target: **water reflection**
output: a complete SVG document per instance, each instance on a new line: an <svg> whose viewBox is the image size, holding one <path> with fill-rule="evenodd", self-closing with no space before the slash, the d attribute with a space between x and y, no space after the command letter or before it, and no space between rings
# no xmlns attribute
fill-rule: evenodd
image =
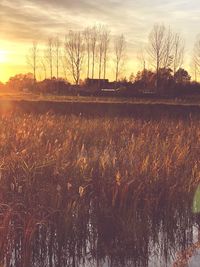
<svg viewBox="0 0 200 267"><path fill-rule="evenodd" d="M96 195L86 192L84 196L79 196L75 198L63 195L59 202L57 198L57 207L51 208L44 204L48 199L40 200L41 206L28 206L23 197L18 193L14 196L8 195L7 199L11 200L15 198L17 202L8 201L9 205L1 205L1 226L0 249L1 261L6 266L24 267L31 266L45 266L50 267L59 266L82 267L95 266L99 267L130 266L142 267L153 266L171 266L172 263L178 251L183 251L195 241L194 224L198 230L199 224L198 215L193 215L191 208L192 202L189 195L181 195L177 202L171 202L167 195L162 199L146 199L142 196L137 198L136 202L131 201L132 197L130 194L124 201L123 206L121 205L122 195L117 195L114 202L108 192L104 192L104 198L96 192Z"/></svg>

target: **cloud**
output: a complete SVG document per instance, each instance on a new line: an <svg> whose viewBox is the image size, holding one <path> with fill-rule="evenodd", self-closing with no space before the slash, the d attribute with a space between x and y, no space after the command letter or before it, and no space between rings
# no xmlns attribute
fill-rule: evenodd
<svg viewBox="0 0 200 267"><path fill-rule="evenodd" d="M104 23L110 27L114 34L124 32L129 32L132 23L134 23L134 27L139 26L140 20L132 6L131 2L127 1L128 6L121 1L115 0L107 0L109 1L102 0L98 1L88 0L71 1L67 0L61 0L57 1L51 0L37 0L33 1L23 0L15 0L15 2L8 0L3 0L0 4L0 15L1 19L0 23L2 31L2 36L5 38L23 40L21 39L28 40L43 36L45 38L52 32L60 32L62 33L68 29L74 29L99 23ZM131 10L128 9L131 4Z"/></svg>
<svg viewBox="0 0 200 267"><path fill-rule="evenodd" d="M111 30L115 34L124 32L130 40L136 39L140 41L145 39L150 29L155 22L161 22L177 26L177 28L186 27L184 24L191 25L193 20L197 20L199 13L197 8L198 4L196 0L192 0L189 2L185 0L179 0L175 1L169 0L155 0L151 1L147 0L134 1L130 0L100 0L96 1L92 0L33 0L2 0L0 3L0 20L1 34L3 38L18 40L29 41L33 39L44 39L48 36L54 33L63 33L70 29L81 29L85 26L92 25L96 23L105 23ZM189 16L188 12L196 16Z"/></svg>

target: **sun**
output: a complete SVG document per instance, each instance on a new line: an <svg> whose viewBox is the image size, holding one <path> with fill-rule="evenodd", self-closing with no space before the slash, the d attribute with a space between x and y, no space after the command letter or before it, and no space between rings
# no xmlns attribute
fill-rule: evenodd
<svg viewBox="0 0 200 267"><path fill-rule="evenodd" d="M0 63L3 63L7 61L7 52L4 50L0 50Z"/></svg>

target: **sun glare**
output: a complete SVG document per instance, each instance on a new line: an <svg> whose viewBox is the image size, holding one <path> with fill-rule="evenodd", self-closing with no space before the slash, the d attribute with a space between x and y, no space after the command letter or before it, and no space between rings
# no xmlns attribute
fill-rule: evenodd
<svg viewBox="0 0 200 267"><path fill-rule="evenodd" d="M2 63L6 62L7 58L7 52L4 50L0 50L0 63Z"/></svg>

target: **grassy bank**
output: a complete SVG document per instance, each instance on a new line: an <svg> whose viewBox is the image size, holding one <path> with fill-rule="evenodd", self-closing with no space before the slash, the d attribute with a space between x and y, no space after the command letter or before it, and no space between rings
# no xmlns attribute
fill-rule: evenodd
<svg viewBox="0 0 200 267"><path fill-rule="evenodd" d="M48 112L54 113L60 115L76 115L91 118L97 118L106 116L111 118L115 117L128 118L132 117L138 119L155 120L159 120L167 118L190 119L190 115L196 116L196 120L200 115L200 105L179 104L159 103L144 103L112 102L98 102L92 101L88 102L74 101L64 101L24 100L14 100L8 101L0 100L0 114L10 113L45 114Z"/></svg>
<svg viewBox="0 0 200 267"><path fill-rule="evenodd" d="M27 92L14 91L16 90L9 91L3 90L5 91L0 91L0 101L40 101L69 102L92 103L116 103L139 104L137 103L146 104L158 104L181 105L200 105L200 98L199 94L191 95L190 94L177 97L167 96L152 95L135 96L129 97L112 95L104 96L92 96L70 95L60 95L35 93L31 92L25 93Z"/></svg>

